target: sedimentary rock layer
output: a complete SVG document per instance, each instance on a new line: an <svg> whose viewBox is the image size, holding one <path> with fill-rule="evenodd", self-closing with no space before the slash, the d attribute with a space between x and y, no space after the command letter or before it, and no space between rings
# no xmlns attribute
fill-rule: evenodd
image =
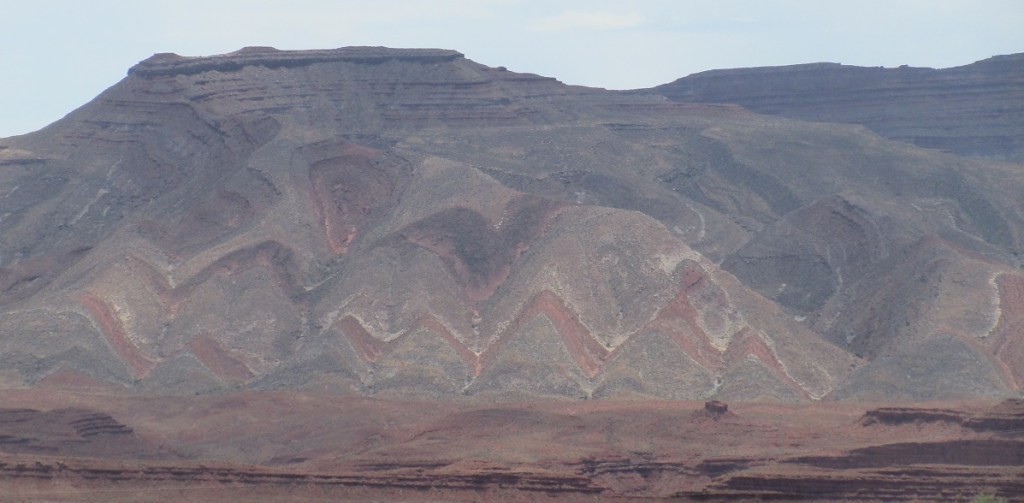
<svg viewBox="0 0 1024 503"><path fill-rule="evenodd" d="M453 51L358 48L305 52L255 48L200 59L161 54L136 65L124 80L44 131L0 141L0 380L3 386L78 385L147 392L223 392L233 389L319 389L371 395L499 399L645 397L730 400L913 399L1013 395L1021 388L1020 269L1024 238L1024 183L1017 165L967 159L887 141L862 128L757 115L733 105L678 104L651 92L620 93L565 85L553 79L479 65ZM906 78L889 87L921 97L956 94L962 78L981 86L993 67L1012 80L1014 58L1001 58L933 83L934 72L905 69ZM796 87L817 72L849 69L817 66L793 69ZM956 106L984 112L994 105L966 100Z"/></svg>
<svg viewBox="0 0 1024 503"><path fill-rule="evenodd" d="M807 120L861 124L884 136L923 146L967 155L1024 162L1024 56L1016 54L995 57L964 66L937 70L928 68L872 68L826 63L702 72L652 89L676 101L710 103L736 103L758 112Z"/></svg>

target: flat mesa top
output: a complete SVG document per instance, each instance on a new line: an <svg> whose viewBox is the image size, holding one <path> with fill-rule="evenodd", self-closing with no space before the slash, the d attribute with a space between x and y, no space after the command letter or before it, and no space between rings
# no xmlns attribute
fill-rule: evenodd
<svg viewBox="0 0 1024 503"><path fill-rule="evenodd" d="M324 50L304 50L298 51L280 50L270 47L247 47L229 54L199 57L186 57L171 53L158 53L130 68L128 74L142 77L148 77L174 75L188 75L212 70L223 71L234 71L247 66L288 67L304 66L317 63L340 62L380 63L393 60L427 63L452 61L465 56L460 52L442 49L398 49L382 47L348 47Z"/></svg>

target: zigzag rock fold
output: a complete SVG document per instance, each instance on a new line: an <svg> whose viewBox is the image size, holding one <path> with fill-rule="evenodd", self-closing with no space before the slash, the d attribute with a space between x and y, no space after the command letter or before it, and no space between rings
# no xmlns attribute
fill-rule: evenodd
<svg viewBox="0 0 1024 503"><path fill-rule="evenodd" d="M960 157L882 138L858 126L797 121L755 114L736 106L672 102L654 91L616 92L563 85L558 80L479 65L454 51L353 48L308 52L252 48L202 59L159 54L133 67L125 79L44 131L0 141L0 384L18 386L69 384L179 393L244 389L306 389L389 396L570 399L632 397L806 401L835 398L936 398L1017 394L1024 381L1020 265L1024 251L1024 182L1019 165ZM990 144L1006 159L1016 150L996 123L974 146L928 133L913 141L971 153ZM700 87L717 73L656 90L683 101L714 101ZM802 117L815 109L790 96L775 109L751 97L752 108ZM785 77L807 83L840 67L792 68ZM1000 74L1013 58L978 66ZM898 140L910 133L871 124ZM899 79L935 75L906 70Z"/></svg>

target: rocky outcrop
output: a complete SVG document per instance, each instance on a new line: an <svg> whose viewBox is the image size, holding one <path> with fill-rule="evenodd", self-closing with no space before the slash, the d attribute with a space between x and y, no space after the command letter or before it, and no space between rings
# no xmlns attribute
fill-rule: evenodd
<svg viewBox="0 0 1024 503"><path fill-rule="evenodd" d="M684 491L674 495L696 500L713 501L744 499L763 500L822 500L845 501L919 501L925 499L968 502L982 494L990 494L1002 497L1016 497L1024 492L1024 487L1012 470L988 471L976 470L965 473L960 469L930 466L905 470L891 470L884 472L867 472L856 474L836 474L825 472L798 474L782 473L732 477L699 492Z"/></svg>
<svg viewBox="0 0 1024 503"><path fill-rule="evenodd" d="M27 463L12 461L0 461L0 481L12 485L25 481L80 485L84 483L99 485L109 488L144 492L152 486L187 489L198 485L231 490L238 486L258 487L264 490L285 489L293 491L303 488L318 488L323 489L352 487L382 491L408 491L412 493L449 491L471 493L499 490L509 494L568 495L572 496L600 494L604 489L593 484L587 477L581 475L516 472L481 469L475 472L442 474L424 473L423 466L385 465L372 467L364 474L317 474L239 466L155 465L147 466L45 461Z"/></svg>
<svg viewBox="0 0 1024 503"><path fill-rule="evenodd" d="M278 68L296 68L320 63L351 62L367 64L378 64L391 61L420 63L424 64L449 62L464 56L460 53L451 50L429 49L394 49L382 47L349 47L331 50L283 51L270 47L247 47L233 53L207 57L184 57L171 53L162 53L152 56L129 69L128 73L144 78L181 75L191 75L210 71L223 72L233 72L249 66L258 66L271 69Z"/></svg>
<svg viewBox="0 0 1024 503"><path fill-rule="evenodd" d="M512 470L482 466L474 470L444 472L433 466L395 464L369 467L361 473L323 474L229 465L125 465L53 460L28 462L15 460L0 461L0 480L9 488L59 486L104 488L103 490L130 490L142 495L154 488L188 491L202 486L205 491L230 495L241 493L240 487L258 488L263 498L280 490L292 495L312 491L311 501L340 496L384 497L392 501L412 501L426 494L456 501L467 500L484 492L493 501L554 498L559 501L597 499L612 501L657 497L639 490L668 477L698 478L712 476L719 470L708 465L696 468L673 462L657 462L628 459L594 459L582 463L578 473L547 470ZM924 466L884 472L863 472L848 475L812 471L725 477L703 489L680 491L666 496L701 501L731 499L773 500L918 501L937 497L945 501L969 501L980 493L1014 497L1024 493L1024 485L1008 471L961 470L954 467ZM30 494L47 494L45 489L26 490Z"/></svg>
<svg viewBox="0 0 1024 503"><path fill-rule="evenodd" d="M968 155L1024 162L1024 53L995 57L960 67L943 69L902 67L896 68L870 68L827 63L703 72L651 89L676 101L704 103L735 103L760 113L773 114L805 120L861 124L884 136L920 146Z"/></svg>
<svg viewBox="0 0 1024 503"><path fill-rule="evenodd" d="M116 420L108 414L93 410L74 408L65 408L46 411L31 409L0 409L0 453L14 454L84 456L111 458L146 458L155 455L157 451L148 442L137 437L132 428Z"/></svg>
<svg viewBox="0 0 1024 503"><path fill-rule="evenodd" d="M894 426L929 423L942 423L958 425L966 429L981 432L999 433L1011 435L1024 431L1024 401L1017 399L1009 399L997 407L983 411L968 411L952 409L941 409L888 407L871 410L865 413L860 422L865 426L880 425L890 425Z"/></svg>

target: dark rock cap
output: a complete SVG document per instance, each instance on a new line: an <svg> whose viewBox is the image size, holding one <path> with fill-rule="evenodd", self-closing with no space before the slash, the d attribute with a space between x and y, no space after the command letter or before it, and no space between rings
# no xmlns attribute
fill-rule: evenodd
<svg viewBox="0 0 1024 503"><path fill-rule="evenodd" d="M247 47L228 54L202 57L186 57L171 53L158 53L130 68L127 74L145 78L172 75L187 75L210 71L235 71L248 66L262 66L270 68L298 67L319 63L339 62L343 61L370 64L377 64L393 60L426 63L448 62L465 57L462 53L453 50L437 49L397 49L382 47L349 47L326 50L312 50L294 51L280 50L270 47Z"/></svg>

